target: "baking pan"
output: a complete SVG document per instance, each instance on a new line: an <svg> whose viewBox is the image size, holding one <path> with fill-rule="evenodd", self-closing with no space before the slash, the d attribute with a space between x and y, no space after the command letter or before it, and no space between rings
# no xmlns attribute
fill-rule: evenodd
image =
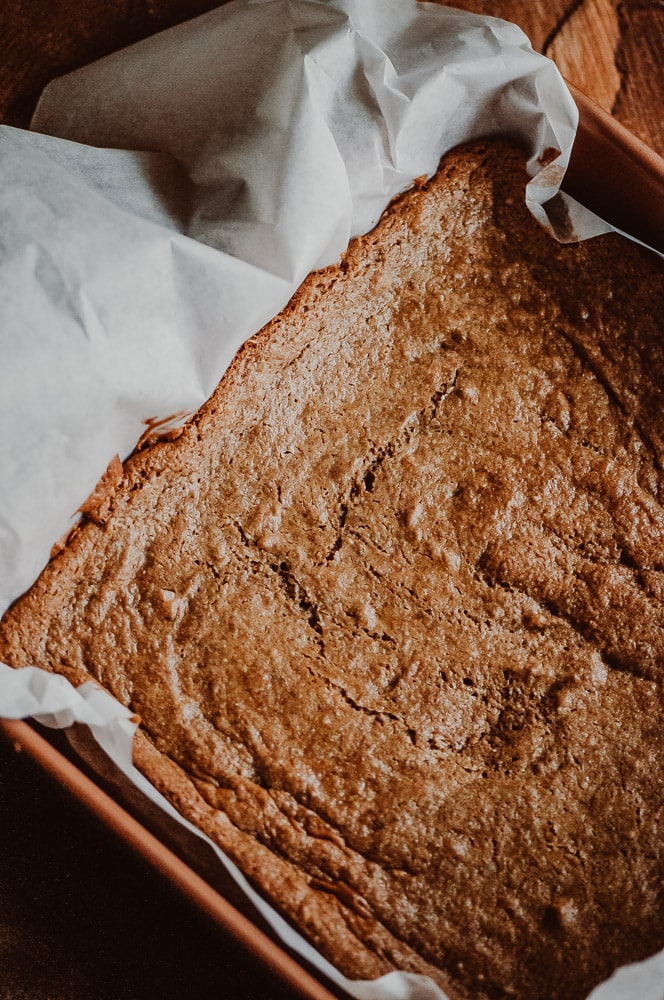
<svg viewBox="0 0 664 1000"><path fill-rule="evenodd" d="M216 859L202 842L182 829L141 796L112 765L100 763L100 775L91 777L88 769L74 763L31 724L18 720L0 719L0 729L18 751L27 752L43 770L94 814L100 821L185 896L215 924L298 996L310 1000L334 1000L340 994L334 994L269 936L257 915L241 912L240 907L248 909L231 880L223 881L223 894L212 882L220 882L219 867ZM94 745L90 736L87 740L81 726L76 738L84 740L88 759ZM237 904L230 903L229 895Z"/></svg>
<svg viewBox="0 0 664 1000"><path fill-rule="evenodd" d="M95 781L50 743L27 722L0 720L0 726L8 738L18 747L30 754L42 767L222 929L267 967L278 980L309 1000L331 1000L339 993L323 983L270 937L259 921L228 901L234 896L232 887L219 888L207 874L205 862L193 858L191 844L168 828L169 821L140 806L134 794L110 775ZM664 161L578 90L571 88L580 111L580 124L564 189L617 227L664 252Z"/></svg>
<svg viewBox="0 0 664 1000"><path fill-rule="evenodd" d="M562 188L612 225L664 253L664 159L626 129L615 119L573 86L569 86L579 111L579 127L573 148L568 172Z"/></svg>

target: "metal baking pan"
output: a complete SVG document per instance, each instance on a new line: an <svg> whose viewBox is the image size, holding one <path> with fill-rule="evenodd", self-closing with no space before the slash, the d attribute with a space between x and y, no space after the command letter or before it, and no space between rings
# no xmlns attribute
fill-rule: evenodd
<svg viewBox="0 0 664 1000"><path fill-rule="evenodd" d="M0 720L0 727L15 746L27 752L45 770L183 894L215 924L268 970L276 982L308 1000L332 1000L339 992L317 978L269 935L256 917L246 912L231 886L219 885L217 877L210 874L211 866L186 837L169 827L169 821L156 815L152 807L142 807L133 794L111 772L94 779L27 722ZM564 189L614 225L664 252L664 161L585 96L572 88L580 113L580 125Z"/></svg>

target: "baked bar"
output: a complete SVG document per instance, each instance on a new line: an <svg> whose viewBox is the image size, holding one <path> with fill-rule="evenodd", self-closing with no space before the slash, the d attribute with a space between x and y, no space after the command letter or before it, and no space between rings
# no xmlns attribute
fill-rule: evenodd
<svg viewBox="0 0 664 1000"><path fill-rule="evenodd" d="M340 264L310 276L287 308L241 350L210 401L174 441L158 442L129 459L118 488L98 490L79 530L0 625L0 657L15 666L34 663L80 682L92 676L141 716L136 762L162 792L229 853L282 912L333 962L352 977L373 977L397 967L431 975L453 998L581 998L616 966L664 947L662 808L664 781L661 682L664 657L664 399L664 275L660 262L615 235L562 247L541 230L524 207L522 153L498 140L460 148L445 157L435 178L395 201L373 233L355 241Z"/></svg>

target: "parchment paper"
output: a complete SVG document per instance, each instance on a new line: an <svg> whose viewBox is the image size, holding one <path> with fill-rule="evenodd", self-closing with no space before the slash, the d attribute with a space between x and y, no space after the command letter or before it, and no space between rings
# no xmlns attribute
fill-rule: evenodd
<svg viewBox="0 0 664 1000"><path fill-rule="evenodd" d="M610 228L557 191L575 134L577 111L553 63L534 53L519 29L504 22L409 0L239 0L49 85L32 122L40 134L0 127L0 357L0 612L30 585L115 454L126 457L149 422L193 411L209 396L240 344L278 311L310 270L335 261L353 236L372 228L390 199L423 174L432 174L442 154L461 140L507 132L530 151L528 205L547 224L547 201L564 198L575 235L585 238ZM146 793L173 815L173 810L131 765L131 714L92 683L76 691L63 679L33 668L17 672L0 664L0 714L9 717L35 716L57 727L86 721L103 748ZM441 992L425 979L394 973L374 983L349 983L262 902L228 860L224 860L279 935L353 995L362 998L440 998ZM664 987L646 994L643 976L662 980L662 956L594 992L592 1000L664 999ZM551 148L559 153L544 170L537 164Z"/></svg>

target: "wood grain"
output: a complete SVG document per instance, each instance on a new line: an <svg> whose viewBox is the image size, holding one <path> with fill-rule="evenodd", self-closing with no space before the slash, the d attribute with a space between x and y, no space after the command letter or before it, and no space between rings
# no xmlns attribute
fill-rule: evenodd
<svg viewBox="0 0 664 1000"><path fill-rule="evenodd" d="M439 0L447 4L513 21L522 28L535 48L554 60L565 77L659 153L664 156L664 0L531 0Z"/></svg>
<svg viewBox="0 0 664 1000"><path fill-rule="evenodd" d="M616 55L616 62L621 78L621 86L611 111L624 125L664 156L664 2L636 2L632 1L618 4L617 11L620 37Z"/></svg>
<svg viewBox="0 0 664 1000"><path fill-rule="evenodd" d="M614 0L585 0L559 25L557 30L548 41L545 49L546 55L553 59L566 77L595 100L606 110L612 109L621 86L621 77L616 64L616 55L620 41L620 31Z"/></svg>

